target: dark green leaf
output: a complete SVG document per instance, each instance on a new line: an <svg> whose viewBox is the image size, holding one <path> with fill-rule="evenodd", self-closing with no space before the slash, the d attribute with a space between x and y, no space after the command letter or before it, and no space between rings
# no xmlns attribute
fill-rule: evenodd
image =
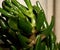
<svg viewBox="0 0 60 50"><path fill-rule="evenodd" d="M37 17L36 26L37 30L40 31L42 26L44 22L44 15L42 11L41 9Z"/></svg>
<svg viewBox="0 0 60 50"><path fill-rule="evenodd" d="M56 36L55 35L52 31L49 36L49 40L50 48L51 50L55 50L55 48Z"/></svg>
<svg viewBox="0 0 60 50"><path fill-rule="evenodd" d="M36 4L38 9L43 11L44 17L44 23L45 21L47 28L48 26L48 25L45 14L43 9L39 1L36 1ZM38 10L37 12L39 12Z"/></svg>
<svg viewBox="0 0 60 50"><path fill-rule="evenodd" d="M18 30L17 22L18 21L14 19L16 18L10 18L8 21L8 23L9 27L13 29L14 30Z"/></svg>
<svg viewBox="0 0 60 50"><path fill-rule="evenodd" d="M30 0L24 0L26 4L30 11L31 9L32 11L32 5Z"/></svg>
<svg viewBox="0 0 60 50"><path fill-rule="evenodd" d="M3 9L1 7L0 9L0 13L1 13L8 17L15 17Z"/></svg>
<svg viewBox="0 0 60 50"><path fill-rule="evenodd" d="M24 13L25 15L29 16L28 9L27 11L26 7L21 4L17 1L16 0L12 0L12 2L19 10L20 11Z"/></svg>
<svg viewBox="0 0 60 50"><path fill-rule="evenodd" d="M47 36L50 34L54 26L54 20L55 22L54 18L55 19L53 15L52 18L50 25L49 24L48 28L45 29L42 33L46 35Z"/></svg>
<svg viewBox="0 0 60 50"><path fill-rule="evenodd" d="M26 36L27 35L31 34L32 30L32 26L31 26L30 22L29 22L26 20L22 18L20 18L18 24L19 29L21 29L25 34L26 32Z"/></svg>
<svg viewBox="0 0 60 50"><path fill-rule="evenodd" d="M41 38L42 37L38 36L35 48L35 50L41 50L42 49L41 46Z"/></svg>
<svg viewBox="0 0 60 50"><path fill-rule="evenodd" d="M29 42L28 38L20 34L20 32L17 32L17 35L21 45L23 45L21 46L25 48L28 47L27 44L28 40Z"/></svg>

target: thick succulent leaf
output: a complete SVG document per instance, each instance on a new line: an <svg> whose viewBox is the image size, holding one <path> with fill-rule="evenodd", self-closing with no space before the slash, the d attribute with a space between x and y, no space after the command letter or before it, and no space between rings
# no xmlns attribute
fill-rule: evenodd
<svg viewBox="0 0 60 50"><path fill-rule="evenodd" d="M45 13L39 1L36 1L37 8L43 11L44 16L44 20L46 24L47 28L48 27L48 23L45 16ZM38 12L40 11L35 10Z"/></svg>
<svg viewBox="0 0 60 50"><path fill-rule="evenodd" d="M25 12L27 11L26 7L21 4L16 0L11 0L12 3L22 11Z"/></svg>
<svg viewBox="0 0 60 50"><path fill-rule="evenodd" d="M55 35L52 31L49 36L49 40L50 50L55 50L55 48L56 36Z"/></svg>
<svg viewBox="0 0 60 50"><path fill-rule="evenodd" d="M2 8L14 16L16 16L13 14L17 14L16 11L13 10L12 7L9 7L4 0L2 3ZM16 8L15 7L15 9L16 9Z"/></svg>
<svg viewBox="0 0 60 50"><path fill-rule="evenodd" d="M17 1L16 0L12 0L12 3L22 12L26 15L29 16L28 9L27 11L26 7L21 4Z"/></svg>
<svg viewBox="0 0 60 50"><path fill-rule="evenodd" d="M42 7L39 1L36 1L36 4L38 8L40 8L41 11L42 9Z"/></svg>
<svg viewBox="0 0 60 50"><path fill-rule="evenodd" d="M37 20L36 24L37 30L40 31L41 30L41 26L42 27L46 28L48 25L44 12L44 11L41 6L39 2L40 1L37 1L35 6L33 6L33 10L35 11L37 16L36 17L36 22Z"/></svg>
<svg viewBox="0 0 60 50"><path fill-rule="evenodd" d="M29 41L28 38L20 34L20 32L17 32L17 35L21 45L23 45L21 46L25 48L28 47L27 42Z"/></svg>
<svg viewBox="0 0 60 50"><path fill-rule="evenodd" d="M8 17L15 17L3 9L1 7L0 9L0 13L1 13Z"/></svg>
<svg viewBox="0 0 60 50"><path fill-rule="evenodd" d="M22 18L20 18L18 24L19 29L21 29L25 34L26 32L26 36L27 35L31 34L32 30L32 26L31 26L30 22L29 22L26 20Z"/></svg>
<svg viewBox="0 0 60 50"><path fill-rule="evenodd" d="M42 26L44 22L44 15L42 11L41 9L37 17L36 26L37 30L40 31Z"/></svg>
<svg viewBox="0 0 60 50"><path fill-rule="evenodd" d="M55 43L51 43L50 46L50 50L55 50Z"/></svg>
<svg viewBox="0 0 60 50"><path fill-rule="evenodd" d="M12 0L4 0L4 2L5 2L7 6L11 7L12 6L11 1Z"/></svg>
<svg viewBox="0 0 60 50"><path fill-rule="evenodd" d="M11 18L8 20L8 24L10 28L14 30L18 30L17 22L18 21L14 19L16 18Z"/></svg>
<svg viewBox="0 0 60 50"><path fill-rule="evenodd" d="M29 10L32 10L32 5L30 0L24 0Z"/></svg>
<svg viewBox="0 0 60 50"><path fill-rule="evenodd" d="M47 36L50 34L54 26L54 20L55 22L54 18L55 19L53 15L52 18L50 25L49 24L48 28L45 29L42 33L46 35Z"/></svg>
<svg viewBox="0 0 60 50"><path fill-rule="evenodd" d="M2 3L5 3L5 2L8 3L9 6L8 6L6 4L3 4L4 9L8 10L10 13L15 14L18 16L23 18L26 18L26 16L24 16L24 15L19 8L15 6L15 5L8 1L7 2L6 1ZM9 2L9 3L8 2ZM10 7L9 7L10 6ZM15 16L15 15L14 16Z"/></svg>
<svg viewBox="0 0 60 50"><path fill-rule="evenodd" d="M3 1L2 4L2 8L7 11L9 12L10 10L6 5L5 1Z"/></svg>
<svg viewBox="0 0 60 50"><path fill-rule="evenodd" d="M34 5L33 8L34 12L35 10L37 14L38 13L40 12L40 8L38 7L36 6L38 5Z"/></svg>
<svg viewBox="0 0 60 50"><path fill-rule="evenodd" d="M50 43L55 43L56 41L56 37L54 33L55 32L51 32L49 36L50 39L48 39L52 42Z"/></svg>
<svg viewBox="0 0 60 50"><path fill-rule="evenodd" d="M35 48L35 50L41 50L42 49L41 46L41 38L42 37L38 36Z"/></svg>

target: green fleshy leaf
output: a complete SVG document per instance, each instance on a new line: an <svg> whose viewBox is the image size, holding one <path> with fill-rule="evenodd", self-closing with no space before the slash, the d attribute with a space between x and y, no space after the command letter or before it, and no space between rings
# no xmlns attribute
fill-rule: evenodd
<svg viewBox="0 0 60 50"><path fill-rule="evenodd" d="M0 12L6 16L9 17L15 17L3 9L1 8L0 7Z"/></svg>
<svg viewBox="0 0 60 50"><path fill-rule="evenodd" d="M24 13L25 15L29 16L28 9L27 11L26 7L21 4L17 1L16 0L12 0L12 2L19 10L20 11Z"/></svg>
<svg viewBox="0 0 60 50"><path fill-rule="evenodd" d="M21 11L22 8L21 9L18 8L18 6L16 6L12 3L12 1L10 2L8 0L7 1L5 1L9 6L6 5L6 4L3 5L5 9L14 14L16 14L18 16L23 18L26 18L24 15ZM18 2L16 0L14 0L15 2L14 3L16 4L15 2L17 2L18 5ZM8 2L9 2L9 3ZM10 6L10 7L9 7ZM15 16L15 15L14 16Z"/></svg>
<svg viewBox="0 0 60 50"><path fill-rule="evenodd" d="M55 50L55 48L56 36L55 35L52 31L49 36L49 40L50 48L51 50Z"/></svg>
<svg viewBox="0 0 60 50"><path fill-rule="evenodd" d="M35 48L35 50L41 50L42 49L41 46L41 38L42 37L38 36Z"/></svg>
<svg viewBox="0 0 60 50"><path fill-rule="evenodd" d="M17 22L18 21L14 19L16 18L11 18L8 20L8 24L10 28L14 30L18 30Z"/></svg>
<svg viewBox="0 0 60 50"><path fill-rule="evenodd" d="M44 22L44 15L42 11L43 10L41 10L37 17L36 26L37 30L40 31L42 26Z"/></svg>
<svg viewBox="0 0 60 50"><path fill-rule="evenodd" d="M20 28L23 32L27 33L25 34L27 35L31 34L32 30L32 26L31 26L30 22L22 18L20 18L18 24L19 30Z"/></svg>
<svg viewBox="0 0 60 50"><path fill-rule="evenodd" d="M24 0L26 4L30 11L31 9L32 11L32 5L30 0Z"/></svg>
<svg viewBox="0 0 60 50"><path fill-rule="evenodd" d="M48 27L48 24L45 16L46 16L42 7L39 1L36 1L37 8L43 11L44 16L44 20L47 27ZM35 10L38 12L40 11Z"/></svg>
<svg viewBox="0 0 60 50"><path fill-rule="evenodd" d="M29 46L27 44L29 40L28 39L28 38L20 34L20 32L17 32L17 35L20 42L22 46L22 47L27 48Z"/></svg>
<svg viewBox="0 0 60 50"><path fill-rule="evenodd" d="M50 34L54 26L54 20L55 22L54 18L55 19L53 15L52 18L50 25L49 24L48 28L45 29L42 33L46 35L47 36Z"/></svg>

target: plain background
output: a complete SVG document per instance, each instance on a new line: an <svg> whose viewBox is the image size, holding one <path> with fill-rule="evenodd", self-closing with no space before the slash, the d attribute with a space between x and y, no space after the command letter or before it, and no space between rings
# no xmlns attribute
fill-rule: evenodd
<svg viewBox="0 0 60 50"><path fill-rule="evenodd" d="M57 42L59 42L60 40L60 7L59 3L60 5L60 0L43 0L39 0L37 1L41 1L40 2L45 12L48 23L50 24L51 18L51 17L54 13L53 12L55 12L55 16L54 14L55 18L55 33L57 38ZM23 0L18 0L20 3L26 6ZM34 5L37 0L36 0L31 0L33 4ZM0 8L2 4L1 4L3 0L0 0ZM54 4L53 6L54 2L55 1L55 7ZM53 11L53 10L54 10L55 11Z"/></svg>

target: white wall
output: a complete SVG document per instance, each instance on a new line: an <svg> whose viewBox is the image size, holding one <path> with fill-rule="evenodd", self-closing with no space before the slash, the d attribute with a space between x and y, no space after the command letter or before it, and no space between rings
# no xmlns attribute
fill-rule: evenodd
<svg viewBox="0 0 60 50"><path fill-rule="evenodd" d="M55 31L57 38L57 42L59 42L60 40L60 0L56 0L55 3L56 1L55 6L56 4L55 11L56 9L55 14Z"/></svg>
<svg viewBox="0 0 60 50"><path fill-rule="evenodd" d="M46 13L48 14L46 14L47 16L47 20L50 25L51 18L53 15L53 0L47 0L47 5L46 3L47 7L46 11L48 11Z"/></svg>

